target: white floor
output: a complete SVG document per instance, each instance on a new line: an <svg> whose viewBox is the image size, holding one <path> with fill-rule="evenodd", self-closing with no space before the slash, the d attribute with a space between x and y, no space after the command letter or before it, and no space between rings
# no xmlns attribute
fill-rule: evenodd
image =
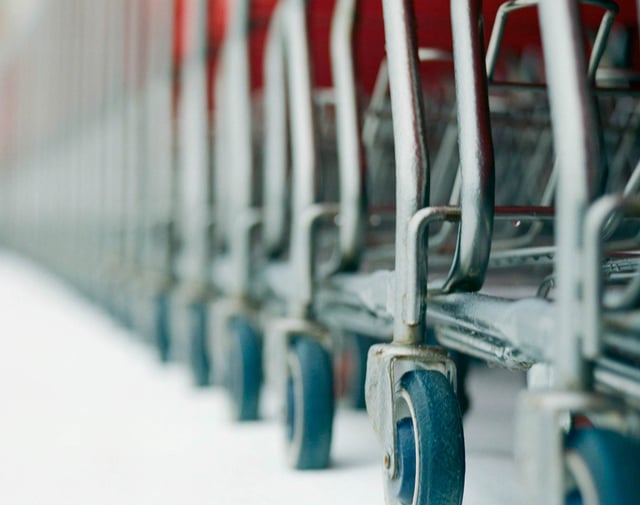
<svg viewBox="0 0 640 505"><path fill-rule="evenodd" d="M179 365L160 366L151 351L113 323L104 314L44 272L10 254L0 252L0 504L129 505L197 504L219 505L321 505L383 505L383 497L379 450L365 414L341 410L336 419L333 468L324 472L296 473L285 468L281 428L277 420L235 426L228 421L225 398L218 390L192 390L187 374ZM522 383L519 377L500 371L481 369L471 377L474 408L466 423L467 473L465 505L508 505L520 503L515 467L511 459L512 415L515 396Z"/></svg>

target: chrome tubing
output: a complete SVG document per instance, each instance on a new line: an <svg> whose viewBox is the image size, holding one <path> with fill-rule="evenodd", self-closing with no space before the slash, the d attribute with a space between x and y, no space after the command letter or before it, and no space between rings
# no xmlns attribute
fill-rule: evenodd
<svg viewBox="0 0 640 505"><path fill-rule="evenodd" d="M284 33L283 32L283 6L279 3L271 19L266 44L264 66L265 78L264 103L265 124L263 186L263 226L262 230L263 244L268 255L277 256L285 247L287 228L287 182L289 155L288 150L287 105Z"/></svg>
<svg viewBox="0 0 640 505"><path fill-rule="evenodd" d="M411 21L413 5L412 0L383 0L383 8L392 114L394 118L393 126L396 164L396 214L395 259L394 334L393 339L394 343L411 344L421 343L423 338L418 325L412 324L405 318L409 308L405 296L414 280L408 278L409 245L408 241L410 220L418 210L428 205L429 191L429 160L424 134L426 127L418 60L418 50L415 30Z"/></svg>
<svg viewBox="0 0 640 505"><path fill-rule="evenodd" d="M333 17L331 33L331 54L332 70L336 99L336 120L339 166L340 190L339 241L339 268L344 269L352 269L356 267L363 248L364 234L364 166L358 105L352 41L357 4L357 0L338 0Z"/></svg>
<svg viewBox="0 0 640 505"><path fill-rule="evenodd" d="M478 291L483 284L491 248L495 192L495 170L488 98L488 91L483 44L481 0L451 0L451 8L459 140L461 183L460 205L462 214L453 264L444 286L444 291Z"/></svg>

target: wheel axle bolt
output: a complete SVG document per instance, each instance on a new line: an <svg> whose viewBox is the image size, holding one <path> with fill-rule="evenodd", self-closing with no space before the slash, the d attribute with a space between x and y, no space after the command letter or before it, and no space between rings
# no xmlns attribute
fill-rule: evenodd
<svg viewBox="0 0 640 505"><path fill-rule="evenodd" d="M387 469L390 467L391 461L390 455L387 452L384 457L384 464Z"/></svg>

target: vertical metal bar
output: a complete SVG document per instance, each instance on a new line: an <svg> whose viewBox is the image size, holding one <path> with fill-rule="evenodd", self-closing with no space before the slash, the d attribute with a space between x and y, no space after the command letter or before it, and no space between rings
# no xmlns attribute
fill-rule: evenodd
<svg viewBox="0 0 640 505"><path fill-rule="evenodd" d="M224 46L219 51L218 61L216 63L215 87L214 92L215 101L214 120L214 148L215 152L213 181L214 185L214 211L216 224L214 229L215 243L218 249L223 248L228 238L231 220L228 216L232 213L229 208L230 190L229 182L230 176L230 171L228 166L230 158L230 151L229 132L226 126L226 118L230 113L226 98L226 88L224 64Z"/></svg>
<svg viewBox="0 0 640 505"><path fill-rule="evenodd" d="M407 308L406 296L411 280L407 278L408 252L408 227L410 219L419 209L428 204L429 163L424 134L426 128L422 98L422 88L419 75L417 42L413 17L413 2L409 0L383 0L384 19L393 124L396 165L396 216L395 301L394 342L410 344L417 343L420 339L415 326L405 325Z"/></svg>
<svg viewBox="0 0 640 505"><path fill-rule="evenodd" d="M70 217L72 225L70 239L67 245L68 250L66 256L65 274L73 281L78 281L74 277L79 260L78 248L82 250L80 234L81 230L81 212L82 190L81 186L82 174L82 161L80 157L80 144L82 93L82 53L83 45L82 41L83 31L80 13L80 0L74 0L70 5L70 17L73 37L72 41L72 59L73 71L69 74L72 76L71 113L68 136L70 158L69 163L70 173L69 186L73 188L73 197L71 201Z"/></svg>
<svg viewBox="0 0 640 505"><path fill-rule="evenodd" d="M362 129L362 137L364 146L369 147L373 146L377 134L379 130L381 121L379 112L384 105L387 98L389 83L388 69L386 59L381 62L375 81L368 107L369 111L366 115Z"/></svg>
<svg viewBox="0 0 640 505"><path fill-rule="evenodd" d="M231 163L232 185L231 189L233 197L232 207L240 212L252 207L251 197L252 159L251 100L248 38L249 28L249 0L236 0L230 10L230 16L227 37L225 41L225 52L226 98L229 102L229 115L227 123L231 138Z"/></svg>
<svg viewBox="0 0 640 505"><path fill-rule="evenodd" d="M128 248L127 243L127 203L127 195L126 168L127 163L126 152L126 125L125 118L127 95L126 79L127 25L127 0L119 0L115 6L117 18L117 29L115 50L117 55L117 69L116 82L117 90L114 131L115 139L113 167L114 173L114 214L116 242L116 262L114 266L119 273L123 270L126 260ZM120 286L115 286L114 299L117 309L120 295Z"/></svg>
<svg viewBox="0 0 640 505"><path fill-rule="evenodd" d="M148 266L148 258L145 254L146 244L146 238L145 233L148 228L149 216L149 209L151 198L150 169L148 150L148 128L156 127L147 123L148 102L150 73L151 69L149 60L150 48L149 40L150 24L150 12L152 8L148 0L137 1L137 9L135 29L136 51L136 66L134 84L133 116L132 120L135 131L135 149L133 159L135 166L135 173L137 189L135 196L137 201L136 218L136 245L134 267L138 285Z"/></svg>
<svg viewBox="0 0 640 505"><path fill-rule="evenodd" d="M353 33L357 4L357 0L338 0L334 12L331 36L331 58L336 99L336 119L340 188L340 221L339 240L341 267L352 268L356 266L362 249L364 234L363 156L357 97L353 50Z"/></svg>
<svg viewBox="0 0 640 505"><path fill-rule="evenodd" d="M141 174L142 168L139 162L140 143L139 118L139 82L141 59L140 37L141 17L140 2L128 2L126 4L126 38L127 42L126 55L126 68L127 84L124 115L125 126L124 131L125 166L124 189L126 193L126 215L124 224L127 238L125 263L127 270L127 282L131 288L138 269L140 245L140 229L142 209L141 194Z"/></svg>
<svg viewBox="0 0 640 505"><path fill-rule="evenodd" d="M98 207L98 236L97 240L98 254L97 282L99 283L99 290L98 297L105 302L106 289L109 276L107 270L109 263L109 233L110 229L109 216L109 198L110 194L109 179L110 168L109 164L111 131L110 126L112 98L111 93L111 81L113 69L113 54L111 41L113 26L113 17L109 0L100 0L101 10L100 15L103 33L100 41L102 56L101 69L102 91L100 152L98 161L99 165L98 189L100 193Z"/></svg>
<svg viewBox="0 0 640 505"><path fill-rule="evenodd" d="M307 21L308 2L304 0L286 0L285 8L286 58L290 101L289 107L290 117L292 162L292 218L290 244L292 260L292 268L300 280L289 301L290 316L306 318L313 272L309 270L308 258L304 252L310 238L307 233L304 215L316 200L316 175L319 168L317 151L313 97L313 85Z"/></svg>
<svg viewBox="0 0 640 505"><path fill-rule="evenodd" d="M100 199L99 140L102 134L101 128L102 124L102 105L101 84L104 65L101 58L97 57L101 50L103 26L103 5L102 1L96 1L93 6L85 8L84 22L87 27L85 82L87 94L88 123L85 168L88 172L85 202L84 224L88 249L86 261L86 277L85 281L89 295L93 296L97 293L96 265L99 261L98 250L98 211Z"/></svg>
<svg viewBox="0 0 640 505"><path fill-rule="evenodd" d="M124 2L119 0L109 2L109 11L110 23L108 52L109 58L109 95L108 128L109 134L106 163L106 185L108 189L106 214L107 226L108 271L110 303L114 306L117 287L114 283L115 277L115 269L120 268L123 255L123 248L124 240L122 226L124 201L122 187L123 160L122 153L123 148L121 114L123 101L124 33Z"/></svg>
<svg viewBox="0 0 640 505"><path fill-rule="evenodd" d="M288 160L288 144L286 80L284 52L283 15L282 3L280 3L272 15L265 52L264 70L265 74L264 105L265 112L264 145L265 145L263 179L264 183L263 208L264 217L263 228L263 239L265 248L269 254L276 255L284 248L286 236L287 178Z"/></svg>
<svg viewBox="0 0 640 505"><path fill-rule="evenodd" d="M302 214L315 200L315 176L317 169L317 152L314 130L314 120L310 55L308 45L306 0L285 0L285 25L287 56L287 70L289 87L292 164L292 232L295 237L300 232L299 220Z"/></svg>
<svg viewBox="0 0 640 505"><path fill-rule="evenodd" d="M493 80L495 69L499 54L500 47L506 26L509 10L510 3L503 3L498 9L495 18L489 41L486 50L486 70L489 81Z"/></svg>
<svg viewBox="0 0 640 505"><path fill-rule="evenodd" d="M171 180L171 81L172 17L171 0L156 0L149 5L148 56L148 74L145 118L148 124L147 133L148 179L147 210L147 251L145 257L152 271L167 282L170 269L168 262L169 257L168 228L170 220Z"/></svg>
<svg viewBox="0 0 640 505"><path fill-rule="evenodd" d="M180 189L180 201L179 220L183 246L180 252L177 267L180 276L198 284L205 283L208 253L207 229L209 222L209 178L207 133L208 129L207 114L205 53L206 41L206 0L190 0L187 4L184 22L185 44L186 49L180 69L181 87L178 118L178 150Z"/></svg>
<svg viewBox="0 0 640 505"><path fill-rule="evenodd" d="M458 240L453 264L444 287L447 291L460 290L479 290L483 283L490 253L493 228L495 181L493 151L488 100L487 75L484 61L481 0L451 0L451 13L458 122L461 180L461 207L462 217L459 229Z"/></svg>
<svg viewBox="0 0 640 505"><path fill-rule="evenodd" d="M539 12L549 94L555 148L558 160L558 189L556 199L557 224L556 229L557 252L556 256L557 296L559 331L552 354L553 358L555 385L560 388L579 389L584 386L585 368L580 349L582 336L579 323L582 311L581 293L583 288L583 235L585 211L589 201L588 174L597 173L600 156L599 136L596 129L595 115L589 89L586 60L582 43L582 33L577 0L541 0Z"/></svg>
<svg viewBox="0 0 640 505"><path fill-rule="evenodd" d="M615 2L594 0L594 1L584 3L590 3L606 9L601 21L592 46L592 51L588 63L588 75L591 83L595 84L596 75L600 62L606 50L609 36L619 10L618 6Z"/></svg>
<svg viewBox="0 0 640 505"><path fill-rule="evenodd" d="M245 221L253 205L253 184L254 178L251 97L251 84L249 62L249 34L250 2L246 0L237 0L231 8L227 35L225 42L223 71L225 75L224 89L227 106L226 122L229 132L229 163L227 167L217 167L230 170L229 184L231 214L239 219L237 226L242 227L242 234L237 234L230 230L230 236L236 235L236 240L230 240L231 254L234 266L234 296L243 297L249 289L250 277L250 228Z"/></svg>

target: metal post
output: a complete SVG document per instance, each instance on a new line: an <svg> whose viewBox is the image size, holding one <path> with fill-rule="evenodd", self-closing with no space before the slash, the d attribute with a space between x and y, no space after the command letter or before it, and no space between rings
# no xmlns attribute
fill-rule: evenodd
<svg viewBox="0 0 640 505"><path fill-rule="evenodd" d="M339 235L340 257L340 266L344 268L356 267L363 246L364 232L363 157L356 85L352 39L357 4L357 0L338 0L333 18L331 37L331 57L336 98L336 120L340 185L340 228Z"/></svg>
<svg viewBox="0 0 640 505"><path fill-rule="evenodd" d="M598 173L599 155L599 140L588 82L586 60L582 43L582 33L577 0L541 0L539 12L549 92L554 140L558 161L558 188L556 200L557 223L556 230L556 263L559 333L553 355L556 387L570 389L581 389L584 385L584 364L580 349L582 336L579 322L582 314L583 242L584 217L589 198L589 176Z"/></svg>
<svg viewBox="0 0 640 505"><path fill-rule="evenodd" d="M281 2L272 15L266 45L264 67L265 77L264 102L265 116L264 162L263 179L264 183L263 200L263 241L268 254L276 255L285 247L286 233L288 144L286 81L283 24L283 6Z"/></svg>
<svg viewBox="0 0 640 505"><path fill-rule="evenodd" d="M429 163L424 134L426 128L422 98L422 90L418 65L418 54L416 36L411 20L413 13L413 2L409 0L383 0L384 18L392 113L394 120L394 139L396 163L396 243L395 272L394 343L412 344L420 342L423 337L417 333L417 327L405 324L407 305L405 298L410 281L408 277L408 227L410 219L421 208L428 204Z"/></svg>
<svg viewBox="0 0 640 505"><path fill-rule="evenodd" d="M460 289L475 291L481 289L489 258L492 240L495 184L494 164L488 101L487 78L484 59L481 0L451 0L451 10L458 123L461 179L461 195L460 202L462 214L454 262L444 287L448 292Z"/></svg>
<svg viewBox="0 0 640 505"><path fill-rule="evenodd" d="M210 218L209 213L209 170L208 163L206 77L205 59L206 36L206 0L190 0L187 4L184 29L186 53L183 57L180 71L181 87L178 118L178 147L180 200L179 220L182 245L178 260L177 269L180 278L199 285L205 283L208 253L207 230Z"/></svg>

